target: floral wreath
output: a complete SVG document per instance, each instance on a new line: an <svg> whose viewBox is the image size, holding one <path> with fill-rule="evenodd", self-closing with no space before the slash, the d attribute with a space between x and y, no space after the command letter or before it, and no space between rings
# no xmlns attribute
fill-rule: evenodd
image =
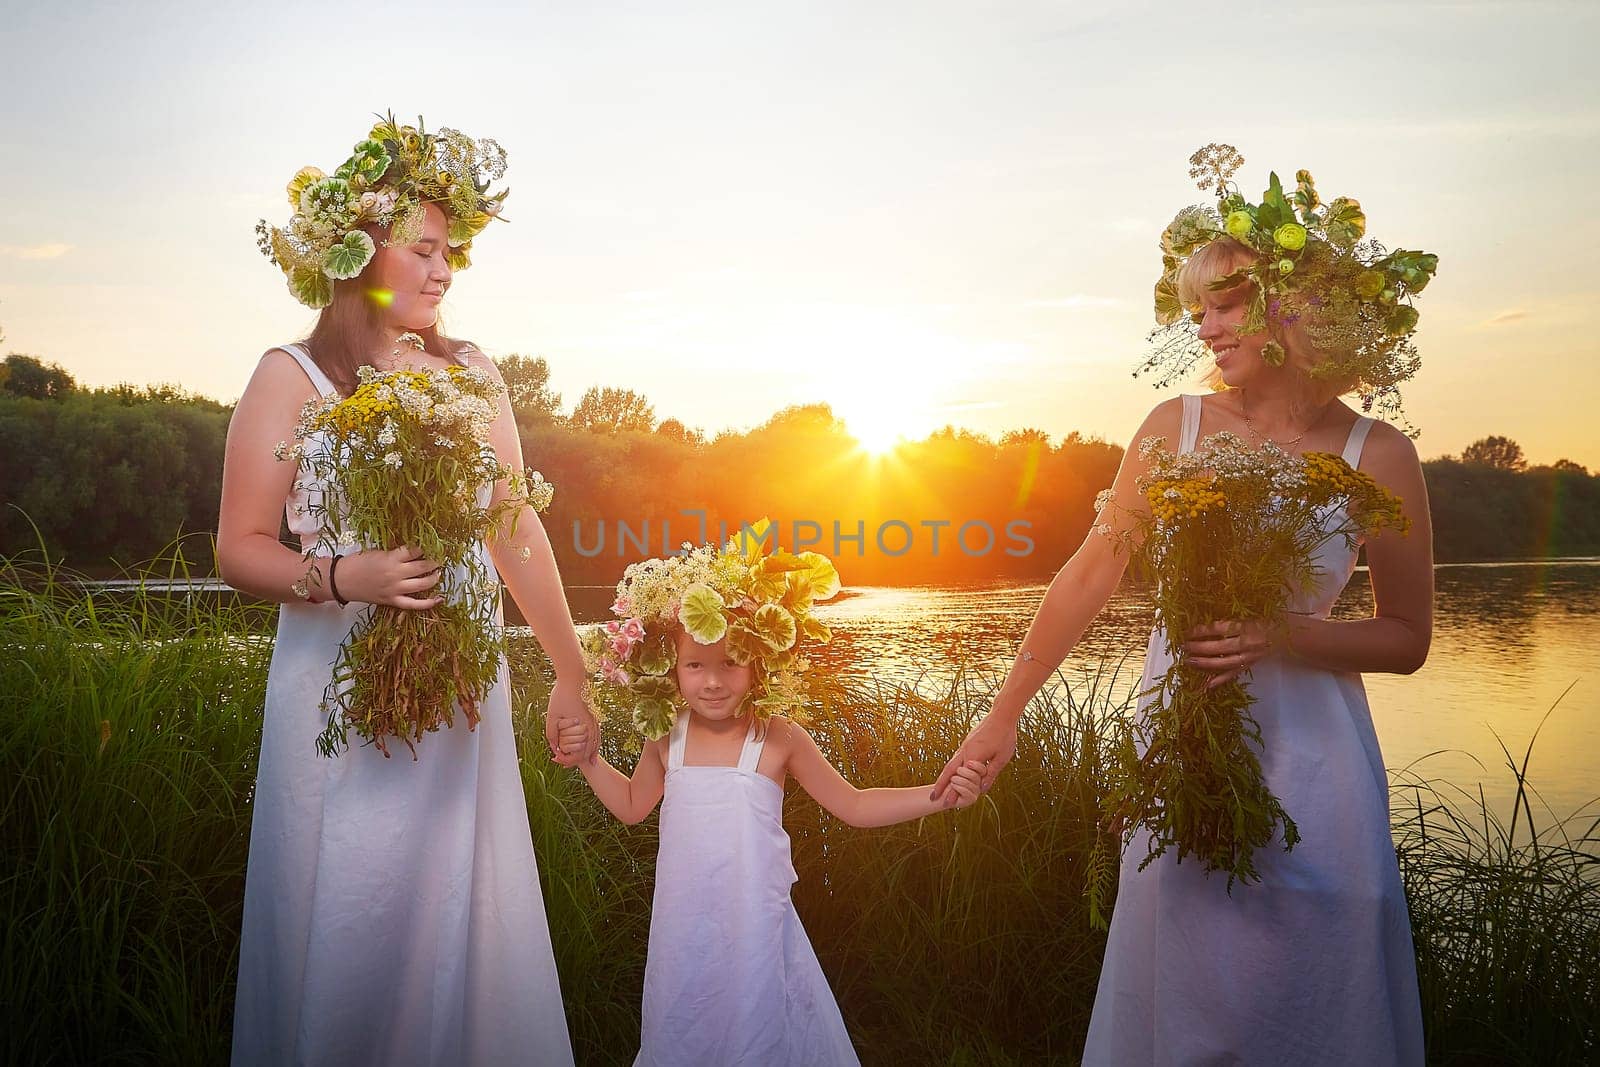
<svg viewBox="0 0 1600 1067"><path fill-rule="evenodd" d="M1227 290L1247 282L1255 283L1240 334L1260 333L1271 323L1288 326L1305 317L1304 329L1315 346L1332 354L1314 364L1309 373L1317 379L1353 379L1364 410L1404 422L1398 384L1414 375L1421 363L1412 339L1419 316L1412 302L1437 271L1436 254L1399 249L1391 252L1375 241L1363 240L1367 221L1357 200L1342 197L1323 203L1307 170L1297 171L1295 190L1286 193L1274 172L1260 204L1248 202L1230 180L1245 160L1231 145L1208 144L1190 157L1190 175L1201 189L1214 189L1218 206L1195 205L1182 209L1161 235L1163 271L1153 294L1158 327L1149 337L1156 347L1134 375L1159 369L1161 386L1184 376L1206 349L1197 336L1201 308L1183 306L1176 281L1187 259L1214 240L1228 236L1255 256L1250 264L1209 284L1212 290ZM1287 353L1275 337L1264 345L1263 358L1272 366L1281 366Z"/></svg>
<svg viewBox="0 0 1600 1067"><path fill-rule="evenodd" d="M422 237L427 202L440 205L448 219L446 259L455 271L469 267L471 241L498 217L509 189L489 193L489 183L505 175L507 153L492 139L471 140L457 130L443 128L436 134L425 133L420 116L416 127L399 125L391 113L380 120L331 177L315 167L303 167L285 187L294 213L283 228L272 227L263 219L256 224L257 245L263 254L284 272L291 293L303 304L316 310L331 304L334 281L357 277L376 253L375 241L362 227L375 223L389 230L385 245L409 245Z"/></svg>
<svg viewBox="0 0 1600 1067"><path fill-rule="evenodd" d="M835 596L841 588L837 571L828 557L815 552L762 551L774 527L767 518L744 528L722 548L684 545L680 554L629 565L619 585L612 611L617 617L584 633L583 642L592 705L600 712L625 711L643 737L654 740L668 733L676 720L681 699L675 679L677 627L682 627L698 642L710 645L726 637L729 657L754 669L753 686L738 714L748 711L763 722L779 712L802 713L808 697L805 676L811 666L803 651L831 641L830 629L810 613L814 604Z"/></svg>

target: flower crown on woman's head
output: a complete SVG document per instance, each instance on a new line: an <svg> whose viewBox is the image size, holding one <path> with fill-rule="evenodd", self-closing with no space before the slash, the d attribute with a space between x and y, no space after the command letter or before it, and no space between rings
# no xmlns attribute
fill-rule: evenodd
<svg viewBox="0 0 1600 1067"><path fill-rule="evenodd" d="M382 118L331 177L315 167L303 167L286 187L293 214L283 228L272 227L263 219L256 226L258 248L285 273L292 295L313 310L331 304L334 281L356 277L375 255L376 245L362 227L375 223L389 229L386 245L409 245L423 236L425 203L438 203L448 218L446 259L455 271L469 267L471 242L500 212L509 189L489 193L489 183L505 175L507 153L492 139L473 140L448 127L429 135L421 126L399 126L392 113Z"/></svg>
<svg viewBox="0 0 1600 1067"><path fill-rule="evenodd" d="M807 698L805 647L830 642L831 630L811 614L813 604L833 597L841 587L833 562L817 552L764 551L768 536L775 531L769 519L744 528L720 550L708 545L693 549L687 542L681 554L628 566L611 610L618 617L588 631L582 639L587 666L594 674L589 686L597 711L625 711L645 738L656 739L669 732L677 716L676 628L681 627L700 644L713 644L725 638L728 655L737 663L753 667L754 679L745 707L761 721L781 712L802 712Z"/></svg>
<svg viewBox="0 0 1600 1067"><path fill-rule="evenodd" d="M1365 411L1401 418L1398 383L1413 376L1421 363L1412 340L1419 316L1412 302L1436 272L1438 257L1430 253L1386 249L1375 241L1363 240L1367 221L1358 201L1342 197L1323 203L1307 170L1297 171L1295 190L1286 193L1274 172L1260 204L1249 203L1229 179L1245 161L1233 146L1209 144L1190 157L1190 174L1202 189L1215 189L1217 207L1198 205L1182 209L1161 235L1163 272L1154 289L1157 328L1150 337L1157 347L1135 374L1159 369L1161 386L1180 378L1205 351L1196 327L1203 308L1185 307L1177 284L1181 269L1193 255L1212 242L1227 236L1253 257L1247 265L1209 283L1215 292L1255 283L1240 333L1259 333L1271 323L1289 327L1303 318L1306 335L1325 355L1310 368L1313 378L1353 380ZM1281 365L1287 353L1275 337L1263 347L1263 356L1270 365Z"/></svg>

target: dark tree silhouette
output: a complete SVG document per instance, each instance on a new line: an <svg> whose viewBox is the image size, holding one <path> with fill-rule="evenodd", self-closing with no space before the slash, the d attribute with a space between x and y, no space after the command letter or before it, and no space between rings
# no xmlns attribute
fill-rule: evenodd
<svg viewBox="0 0 1600 1067"><path fill-rule="evenodd" d="M1471 443L1462 453L1463 463L1492 467L1496 469L1518 471L1526 469L1527 463L1520 445L1505 436L1490 436Z"/></svg>
<svg viewBox="0 0 1600 1067"><path fill-rule="evenodd" d="M76 388L75 380L63 367L54 363L46 364L34 356L13 353L5 357L4 365L5 371L0 380L0 388L13 395L41 399L55 399L66 395Z"/></svg>

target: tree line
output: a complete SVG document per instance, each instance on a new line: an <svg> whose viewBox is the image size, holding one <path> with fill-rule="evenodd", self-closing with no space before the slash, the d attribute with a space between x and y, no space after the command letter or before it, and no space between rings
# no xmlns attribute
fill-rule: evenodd
<svg viewBox="0 0 1600 1067"><path fill-rule="evenodd" d="M779 545L828 553L851 584L920 584L999 578L1046 580L1076 548L1092 523L1094 495L1111 482L1123 453L1119 446L1073 433L1058 441L1034 428L992 437L949 426L880 458L867 455L825 403L790 406L749 431L708 434L673 418L660 419L646 397L626 387L592 387L568 410L551 387L544 358L512 356L499 360L521 431L525 461L557 487L546 521L565 579L575 584L612 584L628 562L722 536L763 515L774 520ZM65 369L14 353L0 367L0 556L44 548L77 570L104 573L152 557L179 536L215 533L224 440L231 407L171 386L80 388ZM1531 467L1514 441L1487 436L1457 455L1425 462L1441 562L1600 554L1600 478L1569 461Z"/></svg>

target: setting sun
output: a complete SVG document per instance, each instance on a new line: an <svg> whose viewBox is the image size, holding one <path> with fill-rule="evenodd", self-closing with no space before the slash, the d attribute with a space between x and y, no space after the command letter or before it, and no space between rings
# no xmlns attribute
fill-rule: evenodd
<svg viewBox="0 0 1600 1067"><path fill-rule="evenodd" d="M913 318L887 312L850 307L831 307L800 337L791 338L787 345L807 368L817 390L868 454L889 454L901 441L921 439L951 420L944 412L958 400L970 368L980 363L964 342Z"/></svg>

